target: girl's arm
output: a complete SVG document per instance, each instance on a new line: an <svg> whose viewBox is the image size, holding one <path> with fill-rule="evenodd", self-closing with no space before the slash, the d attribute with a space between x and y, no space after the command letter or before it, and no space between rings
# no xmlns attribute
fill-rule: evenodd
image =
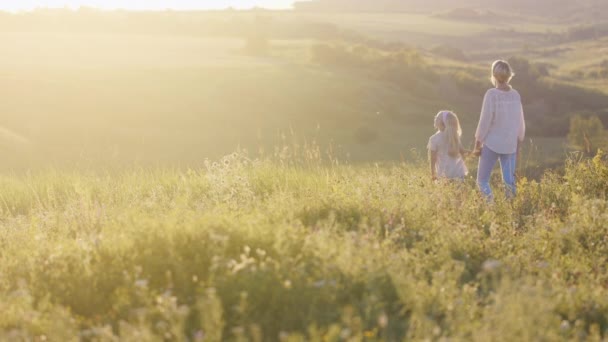
<svg viewBox="0 0 608 342"><path fill-rule="evenodd" d="M436 170L437 156L437 152L435 151L429 150L429 155L431 171L431 177L433 181L436 180L437 180Z"/></svg>
<svg viewBox="0 0 608 342"><path fill-rule="evenodd" d="M460 149L460 153L463 159L464 159L473 152L468 150L466 150L461 144Z"/></svg>

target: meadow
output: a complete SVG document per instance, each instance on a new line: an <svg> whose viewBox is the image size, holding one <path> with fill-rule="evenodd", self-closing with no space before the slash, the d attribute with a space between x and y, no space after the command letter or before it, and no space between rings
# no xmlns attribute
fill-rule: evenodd
<svg viewBox="0 0 608 342"><path fill-rule="evenodd" d="M374 13L234 11L212 12L106 12L83 8L77 11L49 10L0 15L0 93L0 146L4 154L0 166L0 341L342 341L459 340L490 341L600 341L608 338L608 160L599 148L608 143L602 124L608 124L608 84L602 75L608 64L594 50L603 48L604 34L566 19L555 22L534 15L501 17L499 30L486 12ZM512 83L522 92L529 131L518 169L519 194L513 202L502 199L499 175L493 179L498 200L490 205L480 197L474 185L475 159L466 160L472 174L461 184L430 182L425 146L433 132L433 115L442 109L454 109L462 120L465 147L470 147L488 77L488 63L497 58L508 58L518 74ZM568 141L571 118L578 115L578 129ZM594 142L585 154L574 150L583 148L578 138ZM586 135L590 125L595 135Z"/></svg>
<svg viewBox="0 0 608 342"><path fill-rule="evenodd" d="M601 340L608 337L608 216L608 164L602 154L591 160L573 156L563 176L547 172L539 183L520 178L518 199L508 203L500 195L492 206L480 198L470 178L463 184L432 184L424 163L356 166L329 159L319 148L288 146L267 159L251 159L242 151L185 172L170 168L63 172L50 170L22 175L4 175L0 180L0 340L167 341L384 341L411 340L540 341Z"/></svg>

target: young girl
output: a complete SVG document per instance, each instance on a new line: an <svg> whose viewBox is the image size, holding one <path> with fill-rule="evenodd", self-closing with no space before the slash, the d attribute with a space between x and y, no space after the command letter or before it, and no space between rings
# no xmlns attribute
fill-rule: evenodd
<svg viewBox="0 0 608 342"><path fill-rule="evenodd" d="M438 132L430 137L428 145L431 169L431 175L433 180L441 179L453 179L462 180L469 173L463 159L466 152L462 146L461 141L462 132L458 118L452 111L440 111L435 118L434 125Z"/></svg>

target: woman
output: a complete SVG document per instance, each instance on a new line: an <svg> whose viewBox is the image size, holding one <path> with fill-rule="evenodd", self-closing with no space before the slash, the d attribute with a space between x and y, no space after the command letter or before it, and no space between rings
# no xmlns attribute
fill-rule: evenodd
<svg viewBox="0 0 608 342"><path fill-rule="evenodd" d="M514 197L516 193L516 187L515 172L520 143L525 139L525 125L523 109L520 94L509 84L514 74L511 67L506 61L498 60L492 64L492 81L494 87L486 92L483 103L480 120L475 136L476 140L475 153L480 157L478 170L477 183L481 191L488 200L494 199L490 185L490 177L495 164L499 159L508 199Z"/></svg>

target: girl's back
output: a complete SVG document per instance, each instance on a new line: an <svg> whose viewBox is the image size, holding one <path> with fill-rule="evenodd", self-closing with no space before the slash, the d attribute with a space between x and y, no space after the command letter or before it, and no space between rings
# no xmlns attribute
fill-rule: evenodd
<svg viewBox="0 0 608 342"><path fill-rule="evenodd" d="M437 160L436 167L437 177L443 178L456 179L464 178L468 173L468 171L460 153L455 156L450 155L450 148L448 136L445 131L439 131L429 139L428 149L436 153L437 155Z"/></svg>

